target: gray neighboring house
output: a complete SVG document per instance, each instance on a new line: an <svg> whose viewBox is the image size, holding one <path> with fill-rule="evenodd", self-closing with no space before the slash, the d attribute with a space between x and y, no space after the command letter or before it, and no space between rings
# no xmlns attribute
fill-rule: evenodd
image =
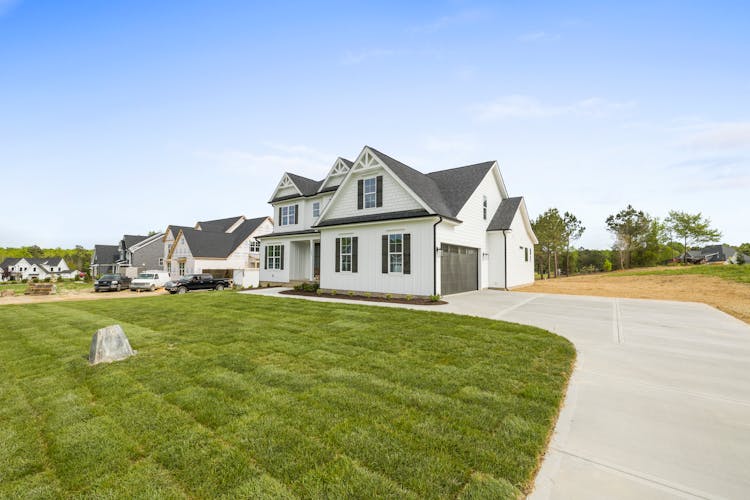
<svg viewBox="0 0 750 500"><path fill-rule="evenodd" d="M106 274L116 272L116 268L119 257L119 249L118 245L95 245L91 261L90 272L91 276L96 277Z"/></svg>
<svg viewBox="0 0 750 500"><path fill-rule="evenodd" d="M703 262L710 263L726 262L731 263L736 263L737 255L742 255L734 248L728 245L721 244L723 245L710 245L698 250L688 250L686 259L688 262L697 263ZM743 255L746 263L748 261L748 257ZM681 255L679 259L683 259Z"/></svg>
<svg viewBox="0 0 750 500"><path fill-rule="evenodd" d="M164 233L157 233L149 236L135 235L124 235L118 247L118 258L116 264L116 272L120 273L132 278L137 276L138 273L147 270L162 270L164 265L163 258L163 242Z"/></svg>

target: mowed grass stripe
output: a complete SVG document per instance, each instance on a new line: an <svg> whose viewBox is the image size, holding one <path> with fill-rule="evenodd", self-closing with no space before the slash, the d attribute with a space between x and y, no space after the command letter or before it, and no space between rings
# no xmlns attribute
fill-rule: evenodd
<svg viewBox="0 0 750 500"><path fill-rule="evenodd" d="M114 452L92 448L94 456L113 452L115 459L131 463L128 474L119 470L88 486L80 486L88 476L62 471L60 491L110 495L118 478L154 477L165 496L233 496L303 497L340 496L427 497L513 497L527 492L554 423L574 357L572 346L565 340L535 328L459 316L351 305L325 304L231 294L206 293L172 297L0 307L0 362L10 361L22 389L38 398L39 417L68 427L72 407L79 407L86 431L97 437L103 426L118 442ZM88 368L85 357L93 330L115 322L123 325L138 355L128 361ZM15 473L20 478L45 478L49 471L38 467ZM54 397L71 393L70 405L57 406ZM76 456L54 456L49 459L77 463Z"/></svg>

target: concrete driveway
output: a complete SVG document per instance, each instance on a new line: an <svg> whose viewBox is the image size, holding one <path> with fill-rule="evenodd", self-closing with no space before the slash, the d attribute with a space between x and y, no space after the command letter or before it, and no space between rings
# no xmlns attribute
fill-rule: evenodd
<svg viewBox="0 0 750 500"><path fill-rule="evenodd" d="M535 499L692 498L750 498L750 326L706 305L694 303L487 291L448 296L449 304L429 309L486 317L538 326L570 339L578 350L578 359L561 414L531 497Z"/></svg>

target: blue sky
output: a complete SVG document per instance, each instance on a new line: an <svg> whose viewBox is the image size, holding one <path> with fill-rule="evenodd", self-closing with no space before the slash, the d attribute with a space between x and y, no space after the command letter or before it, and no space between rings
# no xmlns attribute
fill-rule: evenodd
<svg viewBox="0 0 750 500"><path fill-rule="evenodd" d="M163 229L167 226L236 215L271 215L267 201L284 170L321 179L338 155L353 159L366 143L424 172L494 159L498 160L511 196L525 195L532 218L550 206L576 213L588 229L579 244L606 249L612 244L603 219L629 204L662 218L671 209L704 213L733 245L750 240L750 22L743 2L522 2L204 2L61 2L37 0L0 0L0 166L3 176L0 246L115 243L123 235Z"/></svg>

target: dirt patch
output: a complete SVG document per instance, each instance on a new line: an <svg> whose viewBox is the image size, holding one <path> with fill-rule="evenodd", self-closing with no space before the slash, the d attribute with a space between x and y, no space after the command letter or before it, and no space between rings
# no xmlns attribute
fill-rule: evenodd
<svg viewBox="0 0 750 500"><path fill-rule="evenodd" d="M615 274L597 274L536 281L534 285L518 289L517 291L526 292L598 296L700 302L713 306L750 324L750 286L710 276L696 275L659 275L619 276Z"/></svg>
<svg viewBox="0 0 750 500"><path fill-rule="evenodd" d="M52 302L82 300L99 300L119 298L133 298L167 294L168 292L161 290L153 292L136 292L128 290L117 292L94 292L92 288L84 290L64 291L57 294L44 296L17 295L0 298L0 305L19 304L26 304L48 302Z"/></svg>

